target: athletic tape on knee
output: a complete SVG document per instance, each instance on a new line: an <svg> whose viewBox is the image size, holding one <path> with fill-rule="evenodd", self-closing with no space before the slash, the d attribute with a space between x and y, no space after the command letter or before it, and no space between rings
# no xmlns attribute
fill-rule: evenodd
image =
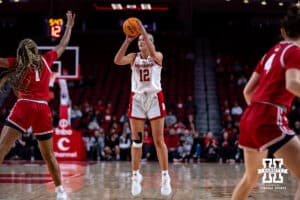
<svg viewBox="0 0 300 200"><path fill-rule="evenodd" d="M137 148L142 148L143 143L142 142L138 143L137 143L134 141L133 140L132 147Z"/></svg>
<svg viewBox="0 0 300 200"><path fill-rule="evenodd" d="M140 132L137 134L139 135L139 139L135 140L133 140L132 147L137 148L142 148L143 143L142 140L142 133Z"/></svg>

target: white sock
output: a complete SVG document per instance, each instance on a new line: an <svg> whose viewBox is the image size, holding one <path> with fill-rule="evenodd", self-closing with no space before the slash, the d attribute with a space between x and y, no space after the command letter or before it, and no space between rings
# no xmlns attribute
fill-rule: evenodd
<svg viewBox="0 0 300 200"><path fill-rule="evenodd" d="M133 170L132 173L134 175L136 175L140 173L139 170Z"/></svg>
<svg viewBox="0 0 300 200"><path fill-rule="evenodd" d="M168 170L162 170L161 174L162 172L162 176L167 176L168 174Z"/></svg>
<svg viewBox="0 0 300 200"><path fill-rule="evenodd" d="M60 185L56 187L56 192L63 192L64 190L63 186L61 185Z"/></svg>

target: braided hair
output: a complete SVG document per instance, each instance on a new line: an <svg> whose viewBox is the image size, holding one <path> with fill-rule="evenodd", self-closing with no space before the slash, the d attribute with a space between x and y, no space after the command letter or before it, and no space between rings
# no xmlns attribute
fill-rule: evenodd
<svg viewBox="0 0 300 200"><path fill-rule="evenodd" d="M39 71L38 72L40 76L42 69L42 62L41 55L37 54L37 45L33 40L29 39L25 39L20 42L17 50L16 65L16 66L5 71L1 73L0 78L0 88L3 88L5 82L9 81L13 87L13 88L15 92L21 89L22 90L26 91L27 88L31 80L27 78L26 80L25 77L29 70ZM22 84L19 83L22 82Z"/></svg>

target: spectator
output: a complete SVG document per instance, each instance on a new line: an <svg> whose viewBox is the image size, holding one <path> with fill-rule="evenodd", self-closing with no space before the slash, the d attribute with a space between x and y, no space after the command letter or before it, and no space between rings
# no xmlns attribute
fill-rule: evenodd
<svg viewBox="0 0 300 200"><path fill-rule="evenodd" d="M233 152L233 146L232 141L230 141L228 132L224 131L220 141L220 162L226 163L233 162L234 162L233 157L234 157Z"/></svg>
<svg viewBox="0 0 300 200"><path fill-rule="evenodd" d="M96 118L95 117L89 122L88 127L88 129L91 130L99 130L100 129L100 125L98 123Z"/></svg>
<svg viewBox="0 0 300 200"><path fill-rule="evenodd" d="M113 124L112 124L110 129L109 132L111 134L115 134L119 135L121 130L121 129L118 123L117 122L113 122Z"/></svg>
<svg viewBox="0 0 300 200"><path fill-rule="evenodd" d="M99 111L100 115L103 115L104 114L106 109L105 105L103 105L103 103L101 99L100 99L96 102L98 103L94 106L94 110L97 111Z"/></svg>
<svg viewBox="0 0 300 200"><path fill-rule="evenodd" d="M104 147L105 156L107 160L111 160L115 157L116 160L120 160L120 153L119 140L117 135L115 134L111 134L113 135L106 134L105 141L105 149Z"/></svg>
<svg viewBox="0 0 300 200"><path fill-rule="evenodd" d="M172 129L169 129L169 133L166 137L168 142L167 143L169 158L170 161L174 161L174 159L178 159L178 148L180 144L180 140L179 136L176 132L174 128L170 128Z"/></svg>
<svg viewBox="0 0 300 200"><path fill-rule="evenodd" d="M77 119L82 117L82 113L79 107L80 106L74 105L71 111L71 118L73 119Z"/></svg>
<svg viewBox="0 0 300 200"><path fill-rule="evenodd" d="M129 122L125 122L123 125L122 131L124 132L125 130L126 134L131 134L131 130L129 126Z"/></svg>
<svg viewBox="0 0 300 200"><path fill-rule="evenodd" d="M153 139L150 135L148 131L144 131L144 137L143 148L144 160L143 158L144 162L146 160L150 160L152 156L153 152Z"/></svg>
<svg viewBox="0 0 300 200"><path fill-rule="evenodd" d="M186 161L188 162L190 158L191 151L192 145L187 142L188 141L181 140L180 142L180 146L178 148L178 152L180 160L184 162Z"/></svg>
<svg viewBox="0 0 300 200"><path fill-rule="evenodd" d="M192 147L194 140L193 142L193 137L191 133L188 129L185 129L182 136L180 138L180 144L181 144L178 150L180 156L183 161L187 160L188 162L191 156L191 153Z"/></svg>
<svg viewBox="0 0 300 200"><path fill-rule="evenodd" d="M235 116L241 116L243 112L243 110L240 105L239 105L237 101L236 102L235 100L234 105L231 110L231 114Z"/></svg>
<svg viewBox="0 0 300 200"><path fill-rule="evenodd" d="M212 132L208 132L204 141L205 143L205 156L208 162L209 160L209 162L213 161L213 162L217 161L218 156L217 152L218 148L217 144L218 145L217 141L214 137L213 133Z"/></svg>
<svg viewBox="0 0 300 200"><path fill-rule="evenodd" d="M105 132L107 132L113 119L112 120L111 108L107 108L103 117L102 122L103 120L103 124L102 126Z"/></svg>
<svg viewBox="0 0 300 200"><path fill-rule="evenodd" d="M119 119L120 123L122 123L122 124L126 122L129 123L129 119L127 115L127 113L125 113L120 117L120 121Z"/></svg>
<svg viewBox="0 0 300 200"><path fill-rule="evenodd" d="M165 118L165 123L169 125L170 126L174 125L177 121L177 119L175 115L174 115L172 111L169 111Z"/></svg>
<svg viewBox="0 0 300 200"><path fill-rule="evenodd" d="M185 140L188 144L193 145L193 136L190 131L191 130L185 129L184 128L183 134L180 138L180 141L184 141L185 143Z"/></svg>
<svg viewBox="0 0 300 200"><path fill-rule="evenodd" d="M123 160L129 161L130 159L130 153L131 141L130 136L131 135L127 134L126 130L123 130L122 134L119 139L120 155L120 159Z"/></svg>
<svg viewBox="0 0 300 200"><path fill-rule="evenodd" d="M192 151L194 161L200 162L201 154L201 141L202 143L200 136L198 132L194 132L193 142Z"/></svg>

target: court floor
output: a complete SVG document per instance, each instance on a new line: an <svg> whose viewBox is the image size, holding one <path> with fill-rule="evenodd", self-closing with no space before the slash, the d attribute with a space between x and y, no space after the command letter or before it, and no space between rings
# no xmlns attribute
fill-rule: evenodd
<svg viewBox="0 0 300 200"><path fill-rule="evenodd" d="M132 197L130 193L131 183L131 171L129 162L64 162L60 164L62 171L64 185L68 193L69 199L74 200L116 200L139 199L145 199L149 200L156 199L195 200L206 199L204 200L229 199L235 186L241 177L244 169L243 164L221 164L217 163L177 164L170 164L169 170L172 180L173 193L167 198L160 195L160 170L157 162L152 162L142 163L141 171L144 177L143 184L143 193L138 197ZM54 186L43 162L7 161L0 168L0 200L55 200ZM283 183L275 185L267 185L260 182L253 190L250 199L274 200L278 199L283 200L287 200L292 199L297 186L295 178L288 171L288 175L283 175L284 180Z"/></svg>

